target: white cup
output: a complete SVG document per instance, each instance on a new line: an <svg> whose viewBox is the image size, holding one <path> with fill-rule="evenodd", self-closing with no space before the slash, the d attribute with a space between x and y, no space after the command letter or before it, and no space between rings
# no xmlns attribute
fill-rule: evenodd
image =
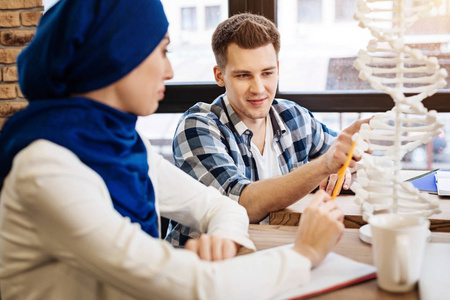
<svg viewBox="0 0 450 300"><path fill-rule="evenodd" d="M369 223L371 227L372 237L372 247L375 263L377 270L377 277L378 285L384 290L392 292L405 292L413 290L419 278L425 249L429 233L429 221L423 217L419 216L391 214L378 214L370 218Z"/></svg>

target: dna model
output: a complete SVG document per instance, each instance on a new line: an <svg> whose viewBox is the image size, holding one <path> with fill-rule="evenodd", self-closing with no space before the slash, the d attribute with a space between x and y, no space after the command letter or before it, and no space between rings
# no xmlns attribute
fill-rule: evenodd
<svg viewBox="0 0 450 300"><path fill-rule="evenodd" d="M351 189L355 192L357 204L361 205L363 218L366 222L375 212L389 212L401 214L415 214L427 217L440 212L438 200L428 200L428 193L421 192L409 182L404 182L399 179L400 162L404 155L419 146L427 143L440 132L443 123L437 119L437 111L428 111L421 102L446 85L447 72L440 68L436 58L424 55L421 50L408 47L403 43L406 29L440 3L434 0L358 0L358 12L354 15L361 27L368 28L374 38L368 44L366 50L360 50L354 66L359 72L359 78L368 81L373 89L389 94L394 102L394 107L387 112L375 115L368 124L362 126L360 132L354 135L352 140L356 142L355 154L362 155L361 163L357 163L357 181L352 184ZM368 148L372 154L364 153Z"/></svg>

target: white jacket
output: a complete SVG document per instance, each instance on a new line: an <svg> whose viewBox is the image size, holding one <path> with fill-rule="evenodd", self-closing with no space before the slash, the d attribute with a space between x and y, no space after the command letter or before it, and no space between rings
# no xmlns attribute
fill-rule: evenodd
<svg viewBox="0 0 450 300"><path fill-rule="evenodd" d="M254 253L215 263L202 261L192 252L182 249L175 249L164 240L152 238L114 209L106 185L99 175L83 163L70 150L45 140L38 140L21 151L14 159L12 168L4 183L0 199L0 281L3 300L43 299L47 300L134 299L265 299L285 290L307 282L310 275L310 261L288 248ZM149 174L155 189L156 207L162 215L202 231L228 238L250 249L255 248L248 236L248 218L244 208L220 194L216 189L202 185L158 155L144 138L148 150Z"/></svg>

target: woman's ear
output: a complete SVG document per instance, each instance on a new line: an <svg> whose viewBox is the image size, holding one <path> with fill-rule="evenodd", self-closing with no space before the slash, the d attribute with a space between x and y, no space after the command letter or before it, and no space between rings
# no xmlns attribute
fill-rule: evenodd
<svg viewBox="0 0 450 300"><path fill-rule="evenodd" d="M221 87L223 87L225 86L225 82L223 78L224 77L224 73L223 73L221 68L217 65L213 68L215 80L217 84Z"/></svg>

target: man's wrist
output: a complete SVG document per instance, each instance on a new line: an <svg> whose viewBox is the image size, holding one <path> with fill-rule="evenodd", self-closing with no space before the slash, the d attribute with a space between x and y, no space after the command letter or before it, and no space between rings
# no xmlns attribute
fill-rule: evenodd
<svg viewBox="0 0 450 300"><path fill-rule="evenodd" d="M318 164L314 166L314 170L318 171L317 177L318 176L322 178L325 178L334 173L332 170L330 170L328 166L326 157L326 153L311 161L310 163L316 164Z"/></svg>

